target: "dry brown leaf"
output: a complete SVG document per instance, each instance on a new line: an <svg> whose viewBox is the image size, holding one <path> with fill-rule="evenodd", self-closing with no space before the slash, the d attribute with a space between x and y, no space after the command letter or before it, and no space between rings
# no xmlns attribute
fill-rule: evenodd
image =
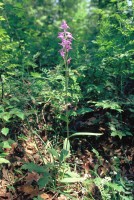
<svg viewBox="0 0 134 200"><path fill-rule="evenodd" d="M6 187L2 187L4 188L0 188L0 197L4 197L7 191Z"/></svg>
<svg viewBox="0 0 134 200"><path fill-rule="evenodd" d="M7 192L6 188L0 188L0 200L9 199L7 200L13 199L12 196L12 194L8 192Z"/></svg>
<svg viewBox="0 0 134 200"><path fill-rule="evenodd" d="M30 173L29 172L25 179L27 183L28 184L32 183L34 181L38 182L36 181L38 181L40 177L39 174L38 174L34 172Z"/></svg>
<svg viewBox="0 0 134 200"><path fill-rule="evenodd" d="M105 128L101 127L100 126L99 131L103 131L101 132L105 131Z"/></svg>
<svg viewBox="0 0 134 200"><path fill-rule="evenodd" d="M67 197L61 194L59 198L58 196L58 200L67 200Z"/></svg>
<svg viewBox="0 0 134 200"><path fill-rule="evenodd" d="M12 149L13 150L19 145L15 142L11 145Z"/></svg>
<svg viewBox="0 0 134 200"><path fill-rule="evenodd" d="M36 153L37 152L36 149L34 141L30 140L29 140L27 141L26 141L24 146L25 150L25 153L32 155Z"/></svg>
<svg viewBox="0 0 134 200"><path fill-rule="evenodd" d="M40 155L38 154L34 154L33 157L36 163L38 163L38 162L40 159Z"/></svg>
<svg viewBox="0 0 134 200"><path fill-rule="evenodd" d="M35 188L31 185L23 185L25 186L18 187L18 189L19 191L24 193L30 195L30 197L33 197L38 195L39 193L39 189L37 187Z"/></svg>
<svg viewBox="0 0 134 200"><path fill-rule="evenodd" d="M6 187L8 185L8 181L3 179L1 180L0 178L0 188ZM1 189L0 191L1 193Z"/></svg>
<svg viewBox="0 0 134 200"><path fill-rule="evenodd" d="M34 149L27 149L29 148L25 149L25 152L28 154L32 155L36 152L35 151Z"/></svg>
<svg viewBox="0 0 134 200"><path fill-rule="evenodd" d="M106 174L108 170L108 168L103 166L99 166L97 172L98 170L98 174L101 175L99 176L103 178Z"/></svg>
<svg viewBox="0 0 134 200"><path fill-rule="evenodd" d="M88 119L87 123L89 126L94 124L94 121L97 119L94 117L92 117Z"/></svg>
<svg viewBox="0 0 134 200"><path fill-rule="evenodd" d="M3 178L7 181L11 183L14 183L15 178L13 173L10 169L10 171L4 167L2 170Z"/></svg>
<svg viewBox="0 0 134 200"><path fill-rule="evenodd" d="M94 183L91 183L88 188L89 194L90 192L93 196L95 193L95 187L96 187Z"/></svg>
<svg viewBox="0 0 134 200"><path fill-rule="evenodd" d="M51 198L48 194L44 193L39 196L44 200L51 200Z"/></svg>

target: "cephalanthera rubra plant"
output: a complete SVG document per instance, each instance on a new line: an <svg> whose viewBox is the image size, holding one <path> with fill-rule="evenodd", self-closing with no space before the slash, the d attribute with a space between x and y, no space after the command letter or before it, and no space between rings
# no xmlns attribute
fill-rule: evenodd
<svg viewBox="0 0 134 200"><path fill-rule="evenodd" d="M65 76L66 79L65 84L65 90L66 94L65 99L65 104L68 105L68 90L69 74L69 69L68 65L70 64L71 58L68 54L69 52L72 48L72 43L73 37L71 33L67 31L70 27L67 25L66 21L63 21L60 27L61 30L62 28L62 32L59 32L58 37L60 40L61 38L61 43L59 43L62 47L59 52L60 52L60 54L64 61L66 75ZM67 138L69 138L69 120L68 111L68 107L67 105L66 112L66 124Z"/></svg>
<svg viewBox="0 0 134 200"><path fill-rule="evenodd" d="M65 86L65 90L66 94L65 98L66 110L66 127L67 135L67 139L65 143L66 145L64 146L68 146L69 144L69 138L75 136L98 136L102 135L101 133L97 133L81 132L75 133L70 136L69 133L69 120L68 103L68 91L69 75L69 66L71 59L71 57L69 57L69 52L72 48L72 40L74 39L72 35L68 30L70 28L67 24L66 21L63 21L60 27L61 30L62 28L62 32L59 32L58 37L61 41L61 43L59 43L62 47L59 51L60 54L64 61L66 75L65 76L66 81Z"/></svg>

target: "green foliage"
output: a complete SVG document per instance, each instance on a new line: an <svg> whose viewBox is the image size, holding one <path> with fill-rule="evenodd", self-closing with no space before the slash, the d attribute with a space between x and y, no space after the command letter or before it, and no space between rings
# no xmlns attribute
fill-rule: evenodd
<svg viewBox="0 0 134 200"><path fill-rule="evenodd" d="M132 136L131 132L128 130L127 129L121 130L121 128L118 121L116 121L116 126L114 123L110 123L111 136L114 136L112 137L117 136L118 136L121 140L123 136Z"/></svg>
<svg viewBox="0 0 134 200"><path fill-rule="evenodd" d="M37 111L37 106L45 104L49 102L53 108L56 120L66 122L65 109L65 73L62 61L59 61L57 40L56 40L59 24L64 17L67 20L73 33L75 39L73 44L72 59L72 66L70 66L69 79L69 86L68 95L71 106L76 107L77 103L93 99L97 107L107 108L121 112L123 110L118 100L121 98L127 99L126 91L129 83L133 78L133 28L132 26L133 20L129 9L127 3L122 4L115 1L107 2L106 1L100 2L91 2L92 10L88 13L88 2L76 0L74 5L72 1L60 1L56 3L53 1L46 1L44 7L44 2L36 2L31 0L27 2L24 0L21 3L16 0L14 1L4 1L1 5L1 19L0 23L1 27L1 43L2 47L1 52L0 68L1 72L1 83L0 87L2 100L5 96L16 113L4 111L1 118L8 122L14 114L24 121L25 110L27 114L31 112L39 114L40 110ZM69 111L70 121L73 116L81 115L93 111L84 105L82 109L74 110ZM32 111L26 109L27 105L30 105ZM88 23L89 19L91 23Z"/></svg>
<svg viewBox="0 0 134 200"><path fill-rule="evenodd" d="M43 177L39 179L38 183L39 187L39 189L41 189L45 187L50 181L52 179L49 173L47 172L45 173L43 173Z"/></svg>
<svg viewBox="0 0 134 200"><path fill-rule="evenodd" d="M67 172L66 175L67 176L69 177L66 177L59 181L62 183L68 184L68 183L72 184L70 183L82 182L86 179L84 177L80 177L77 173L72 173L72 174Z"/></svg>
<svg viewBox="0 0 134 200"><path fill-rule="evenodd" d="M89 179L85 180L84 185L87 188L89 188L93 186L93 185L97 186L97 187L100 192L101 196L100 198L104 200L112 199L114 200L118 199L121 200L125 199L127 200L132 199L133 181L131 181L127 179L122 177L120 171L120 166L118 165L116 165L116 172L114 168L114 170L110 172L110 174L107 173L103 179L101 176L100 177L97 171L98 167L97 163L96 166L94 170L92 172L93 177L94 175L94 179ZM96 149L93 149L93 151L99 160L101 161L101 157ZM91 195L91 199L94 199L92 195L93 194L89 194L90 197ZM101 165L101 162L100 163Z"/></svg>
<svg viewBox="0 0 134 200"><path fill-rule="evenodd" d="M106 128L106 135L122 138L132 136L134 116L134 91L133 87L134 81L134 26L133 11L134 5L129 5L127 1L107 0L93 0L89 1L85 0L42 0L38 1L30 0L2 0L0 4L0 113L0 164L10 164L7 157L6 149L11 149L14 142L19 142L26 141L29 136L27 133L34 131L35 135L41 140L44 146L46 145L42 138L43 133L49 137L52 137L55 148L50 145L47 151L53 161L46 163L45 158L42 161L42 166L32 162L24 164L22 169L39 173L41 177L38 182L39 188L50 187L53 185L57 186L57 182L68 183L83 182L84 178L79 175L76 171L72 172L68 163L69 158L71 155L70 141L73 137L90 136L100 136L100 133L92 133L92 130L73 133L63 141L63 149L58 143L65 134L66 130L65 125L68 122L71 128L71 123L81 119L82 117L99 112L100 118L104 117ZM131 187L131 183L123 179L120 184L121 177L115 178L108 175L104 179L95 174L95 178L92 182L98 187L103 199L131 199L130 195L126 193L127 189ZM64 64L59 55L59 48L57 36L60 24L63 19L67 21L72 31L74 39L73 44L73 50L71 53L72 60L68 72L69 84L67 94L68 104L66 101L66 86L65 69ZM93 150L99 160L100 158L99 153ZM96 120L96 126L100 123ZM114 164L118 167L118 163ZM38 154L42 155L42 152Z"/></svg>
<svg viewBox="0 0 134 200"><path fill-rule="evenodd" d="M108 109L108 108L112 110L117 110L115 111L122 112L123 111L120 106L117 102L112 102L108 100L104 100L101 102L92 102L95 103L96 108L97 107L102 107L104 109Z"/></svg>
<svg viewBox="0 0 134 200"><path fill-rule="evenodd" d="M3 158L0 157L0 164L5 164L10 163L7 159Z"/></svg>
<svg viewBox="0 0 134 200"><path fill-rule="evenodd" d="M34 163L27 163L23 165L22 168L23 169L27 170L31 172L37 172L37 173L42 175L42 177L38 180L38 184L40 189L44 187L49 184L52 180L52 178L49 172L49 170L48 166L40 166Z"/></svg>
<svg viewBox="0 0 134 200"><path fill-rule="evenodd" d="M22 168L22 169L26 169L30 171L31 173L33 171L39 173L45 173L46 172L46 168L42 166L40 166L34 163L27 163L23 165Z"/></svg>
<svg viewBox="0 0 134 200"><path fill-rule="evenodd" d="M77 110L77 115L82 115L86 113L93 112L93 109L84 107L82 108Z"/></svg>
<svg viewBox="0 0 134 200"><path fill-rule="evenodd" d="M7 136L8 132L9 134L9 129L7 128L2 128L1 133L6 136Z"/></svg>

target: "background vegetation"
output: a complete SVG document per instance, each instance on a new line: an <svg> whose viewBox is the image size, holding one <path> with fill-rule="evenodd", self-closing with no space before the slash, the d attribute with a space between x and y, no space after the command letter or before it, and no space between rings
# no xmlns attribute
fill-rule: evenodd
<svg viewBox="0 0 134 200"><path fill-rule="evenodd" d="M0 175L2 186L0 197L10 199L16 198L20 200L23 193L25 199L68 199L128 199L132 199L132 167L133 141L132 136L134 129L133 125L134 119L134 1L132 0L47 0L0 0L0 133L0 167L2 171ZM72 59L69 69L68 105L65 104L65 68L63 60L60 56L58 51L60 50L58 35L60 23L64 20L66 20L74 37L72 49L70 55ZM77 132L84 132L103 133L101 137L91 138L78 136L71 140L71 153L69 157L70 147L62 149L62 143L66 144L66 123L65 112L68 107L69 118L70 134ZM7 174L11 171L14 179L5 178L4 170ZM29 177L32 173L32 181L28 183ZM76 182L72 187L70 182ZM75 159L82 160L82 164ZM70 166L70 162L75 164ZM46 193L48 196L43 197ZM108 153L112 150L112 154Z"/></svg>

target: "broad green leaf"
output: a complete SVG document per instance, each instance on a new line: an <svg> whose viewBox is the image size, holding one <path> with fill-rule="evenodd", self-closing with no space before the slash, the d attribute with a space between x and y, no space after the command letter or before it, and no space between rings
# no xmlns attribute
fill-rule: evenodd
<svg viewBox="0 0 134 200"><path fill-rule="evenodd" d="M48 152L52 154L52 156L55 156L58 160L59 156L57 152L54 148L50 148L52 149L48 149Z"/></svg>
<svg viewBox="0 0 134 200"><path fill-rule="evenodd" d="M1 154L0 152L0 157L2 157L2 158L7 156L9 153L2 152ZM1 148L0 151L2 150Z"/></svg>
<svg viewBox="0 0 134 200"><path fill-rule="evenodd" d="M69 153L70 149L70 142L68 138L66 138L63 143L63 149L67 150Z"/></svg>
<svg viewBox="0 0 134 200"><path fill-rule="evenodd" d="M86 113L93 112L93 109L89 108L82 108L78 110L77 109L77 114L80 115L82 115Z"/></svg>
<svg viewBox="0 0 134 200"><path fill-rule="evenodd" d="M19 140L22 140L27 141L28 138L23 134L20 134L18 137Z"/></svg>
<svg viewBox="0 0 134 200"><path fill-rule="evenodd" d="M125 192L124 188L122 188L124 187L115 183L107 182L107 186L108 186L119 192Z"/></svg>
<svg viewBox="0 0 134 200"><path fill-rule="evenodd" d="M0 147L5 148L11 148L11 143L8 141L4 141L0 143Z"/></svg>
<svg viewBox="0 0 134 200"><path fill-rule="evenodd" d="M73 134L68 138L76 136L99 136L103 134L101 133L97 133L83 132L78 132Z"/></svg>
<svg viewBox="0 0 134 200"><path fill-rule="evenodd" d="M31 172L33 171L39 173L45 173L46 171L46 167L40 166L32 162L31 163L27 163L22 166L22 167L20 168L25 169Z"/></svg>
<svg viewBox="0 0 134 200"><path fill-rule="evenodd" d="M45 173L44 173L42 178L40 178L38 182L39 188L40 189L44 188L50 181L50 177L51 178L49 173L47 172Z"/></svg>
<svg viewBox="0 0 134 200"><path fill-rule="evenodd" d="M97 150L93 148L92 150L96 155L98 158L100 156L98 151Z"/></svg>
<svg viewBox="0 0 134 200"><path fill-rule="evenodd" d="M60 154L59 161L61 162L65 161L65 160L69 155L69 151L68 151L64 149L63 148Z"/></svg>
<svg viewBox="0 0 134 200"><path fill-rule="evenodd" d="M7 136L7 135L9 132L9 128L5 128L7 127L3 128L2 127L1 133L6 136Z"/></svg>
<svg viewBox="0 0 134 200"><path fill-rule="evenodd" d="M68 118L67 119L66 115L58 115L58 118L63 121L66 122L67 122Z"/></svg>
<svg viewBox="0 0 134 200"><path fill-rule="evenodd" d="M3 119L8 122L11 117L12 117L10 113L8 112L2 112L4 113L0 113L0 118Z"/></svg>
<svg viewBox="0 0 134 200"><path fill-rule="evenodd" d="M124 136L122 131L115 131L111 133L111 136L116 137L114 136L118 136L121 140L123 136Z"/></svg>
<svg viewBox="0 0 134 200"><path fill-rule="evenodd" d="M13 115L14 115L18 116L20 119L24 120L24 113L20 110L16 108L13 109L9 112Z"/></svg>
<svg viewBox="0 0 134 200"><path fill-rule="evenodd" d="M6 19L2 16L0 16L0 21L4 21Z"/></svg>
<svg viewBox="0 0 134 200"><path fill-rule="evenodd" d="M124 196L121 195L119 196L123 199L121 200L133 200L133 197L131 196L126 196L122 195Z"/></svg>
<svg viewBox="0 0 134 200"><path fill-rule="evenodd" d="M0 158L0 164L6 163L4 164L9 163L10 163L7 159L3 158Z"/></svg>
<svg viewBox="0 0 134 200"><path fill-rule="evenodd" d="M109 100L105 100L101 102L92 102L95 103L96 108L97 107L102 107L104 109L108 109L108 108L112 110L117 110L115 111L122 112L123 111L120 106L117 102L107 101Z"/></svg>
<svg viewBox="0 0 134 200"><path fill-rule="evenodd" d="M70 171L68 171L64 174L69 177L66 178L70 177L68 178L80 178L79 174L75 172L68 170Z"/></svg>
<svg viewBox="0 0 134 200"><path fill-rule="evenodd" d="M0 112L4 112L4 108L1 104L0 107Z"/></svg>
<svg viewBox="0 0 134 200"><path fill-rule="evenodd" d="M36 72L31 72L31 76L32 76L36 78L41 78L41 74Z"/></svg>
<svg viewBox="0 0 134 200"><path fill-rule="evenodd" d="M9 100L11 101L20 102L20 101L17 97L13 97Z"/></svg>
<svg viewBox="0 0 134 200"><path fill-rule="evenodd" d="M84 177L74 178L70 177L72 178L64 178L61 180L59 181L62 183L72 183L81 182L85 181L85 178Z"/></svg>
<svg viewBox="0 0 134 200"><path fill-rule="evenodd" d="M25 113L19 112L15 114L21 119L24 120L24 114Z"/></svg>
<svg viewBox="0 0 134 200"><path fill-rule="evenodd" d="M4 5L4 3L0 2L0 7Z"/></svg>

